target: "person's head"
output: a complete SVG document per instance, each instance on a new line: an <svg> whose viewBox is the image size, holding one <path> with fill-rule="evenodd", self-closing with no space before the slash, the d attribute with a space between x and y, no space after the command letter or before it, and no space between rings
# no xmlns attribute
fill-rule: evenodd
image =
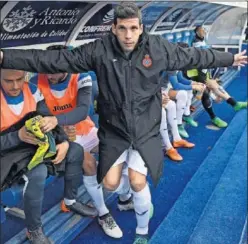
<svg viewBox="0 0 248 244"><path fill-rule="evenodd" d="M143 33L143 28L141 12L138 7L135 3L125 2L124 2L120 4L115 8L114 17L114 22L112 25L112 31L113 33L117 38L122 49L125 51L130 52L128 51L133 51L135 47L139 40L140 35Z"/></svg>
<svg viewBox="0 0 248 244"><path fill-rule="evenodd" d="M195 32L200 38L204 38L206 34L206 32L203 26L198 26L195 28Z"/></svg>
<svg viewBox="0 0 248 244"><path fill-rule="evenodd" d="M55 74L46 74L46 76L50 84L58 84L60 82L64 80L67 75L67 73L57 73ZM47 46L47 50L57 50L70 49L67 46L63 45L53 45L48 47Z"/></svg>
<svg viewBox="0 0 248 244"><path fill-rule="evenodd" d="M14 97L18 96L22 92L23 86L25 82L25 77L26 73L25 71L17 70L6 69L2 69L1 72L1 86L4 92L8 95Z"/></svg>

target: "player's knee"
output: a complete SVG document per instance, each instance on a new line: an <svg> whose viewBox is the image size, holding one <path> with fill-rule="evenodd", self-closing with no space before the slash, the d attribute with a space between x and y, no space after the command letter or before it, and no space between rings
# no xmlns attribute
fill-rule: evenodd
<svg viewBox="0 0 248 244"><path fill-rule="evenodd" d="M202 98L202 103L205 108L207 107L208 108L212 107L212 103L209 93L205 92L204 91Z"/></svg>
<svg viewBox="0 0 248 244"><path fill-rule="evenodd" d="M120 183L120 180L119 180L114 177L105 177L103 180L103 184L105 189L109 191L116 191L116 190L118 187Z"/></svg>
<svg viewBox="0 0 248 244"><path fill-rule="evenodd" d="M176 98L177 100L186 101L188 97L188 95L186 90L179 90L177 95Z"/></svg>
<svg viewBox="0 0 248 244"><path fill-rule="evenodd" d="M92 158L88 158L86 157L83 162L83 169L84 175L90 176L95 175L96 175L96 161L94 157L92 155Z"/></svg>
<svg viewBox="0 0 248 244"><path fill-rule="evenodd" d="M131 187L133 191L138 192L142 190L146 185L146 178L145 176L139 177L134 175L132 176L129 175L130 179L130 181Z"/></svg>
<svg viewBox="0 0 248 244"><path fill-rule="evenodd" d="M169 111L177 110L176 109L176 103L174 101L170 100L166 106L166 110Z"/></svg>

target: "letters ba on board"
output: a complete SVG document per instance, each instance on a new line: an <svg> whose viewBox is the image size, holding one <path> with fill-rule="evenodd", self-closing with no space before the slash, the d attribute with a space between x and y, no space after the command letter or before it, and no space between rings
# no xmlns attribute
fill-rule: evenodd
<svg viewBox="0 0 248 244"><path fill-rule="evenodd" d="M76 2L60 2L48 1L40 2L31 1L27 2L18 2L15 6L7 15L1 24L0 29L0 39L2 48L19 46L24 45L32 45L41 43L60 42L65 41L70 33L82 16L88 9L88 3Z"/></svg>

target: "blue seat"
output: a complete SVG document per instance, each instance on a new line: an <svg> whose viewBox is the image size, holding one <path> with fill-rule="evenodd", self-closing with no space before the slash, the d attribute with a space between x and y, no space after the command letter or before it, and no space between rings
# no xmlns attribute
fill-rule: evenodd
<svg viewBox="0 0 248 244"><path fill-rule="evenodd" d="M191 32L190 30L189 44L189 46L192 46L192 42L195 36L195 32L192 30Z"/></svg>
<svg viewBox="0 0 248 244"><path fill-rule="evenodd" d="M1 192L1 203L6 206L11 207L13 207L19 204L19 203L22 199L23 185L21 184L16 184L9 188L5 190L6 191Z"/></svg>
<svg viewBox="0 0 248 244"><path fill-rule="evenodd" d="M1 224L5 222L6 218L6 215L3 207L1 205L0 208L0 212L1 210L0 214L1 218L0 217L1 223Z"/></svg>
<svg viewBox="0 0 248 244"><path fill-rule="evenodd" d="M171 33L165 33L167 34L163 34L162 37L163 37L169 41L170 42L174 42L174 35Z"/></svg>
<svg viewBox="0 0 248 244"><path fill-rule="evenodd" d="M99 92L98 86L97 79L95 72L91 71L88 72L92 79L92 101L90 106L89 115L93 122L95 123L96 127L99 127L98 122L98 114L96 114L95 107L95 103L97 100L97 99Z"/></svg>
<svg viewBox="0 0 248 244"><path fill-rule="evenodd" d="M98 89L97 78L95 72L91 71L90 71L87 73L91 76L92 82L92 102L94 105L94 101L97 99L99 91Z"/></svg>
<svg viewBox="0 0 248 244"><path fill-rule="evenodd" d="M188 45L192 44L190 43L191 35L190 31L186 31L188 30L182 32L182 40L181 41L188 44Z"/></svg>
<svg viewBox="0 0 248 244"><path fill-rule="evenodd" d="M1 192L1 198L0 196L1 202L1 223L3 223L4 222L6 218L4 208L5 206L9 208L15 207L21 203L23 196L23 190L24 184L15 184L10 188L6 189L5 191ZM54 181L57 177L53 176L49 176L46 180L46 183L45 187L47 186Z"/></svg>
<svg viewBox="0 0 248 244"><path fill-rule="evenodd" d="M98 117L99 117L97 113L95 111L94 104L92 103L91 102L89 112L89 116L93 122L94 122L96 127L98 128L99 126L98 121Z"/></svg>
<svg viewBox="0 0 248 244"><path fill-rule="evenodd" d="M23 187L25 185L21 184L15 184L10 188L6 189L5 191L1 192L1 204L9 207L13 207L19 204L22 199ZM54 181L56 177L54 176L49 176L46 180L46 186L53 182Z"/></svg>
<svg viewBox="0 0 248 244"><path fill-rule="evenodd" d="M173 34L174 36L174 42L181 42L182 40L182 33L181 32L177 32Z"/></svg>

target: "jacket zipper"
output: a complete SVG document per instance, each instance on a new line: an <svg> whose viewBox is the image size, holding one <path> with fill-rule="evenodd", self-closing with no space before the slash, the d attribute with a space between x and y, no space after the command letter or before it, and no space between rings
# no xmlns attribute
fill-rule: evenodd
<svg viewBox="0 0 248 244"><path fill-rule="evenodd" d="M133 145L133 127L132 110L132 98L131 81L131 69L132 61L130 60L128 60L128 73L127 78L128 92L129 100L127 102L128 104L127 105L129 112L128 126L130 134L131 144L131 148Z"/></svg>

